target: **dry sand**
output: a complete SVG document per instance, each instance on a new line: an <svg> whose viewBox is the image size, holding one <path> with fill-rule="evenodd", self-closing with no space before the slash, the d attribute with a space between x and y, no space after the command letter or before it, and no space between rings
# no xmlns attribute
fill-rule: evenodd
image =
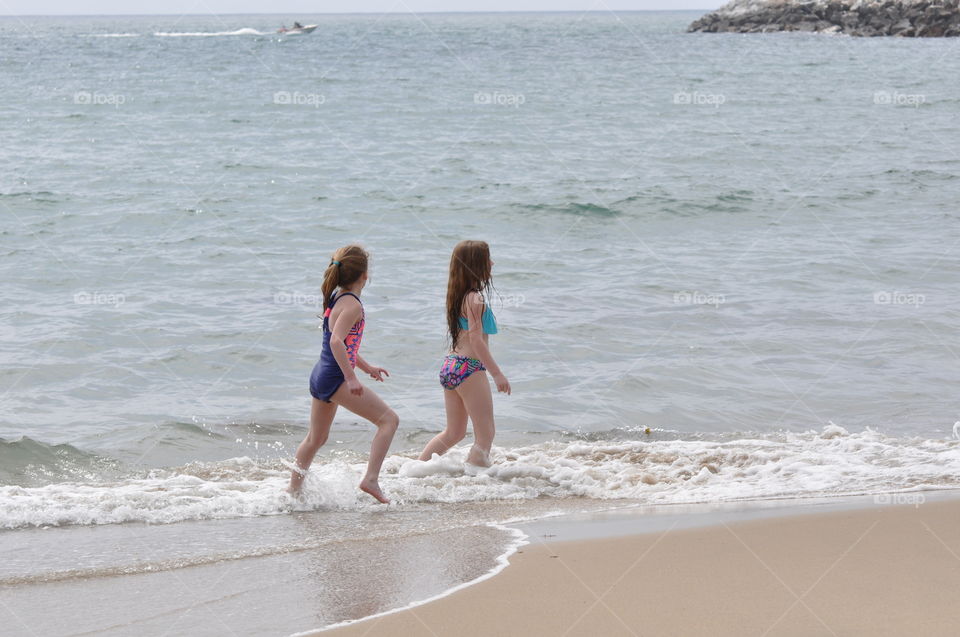
<svg viewBox="0 0 960 637"><path fill-rule="evenodd" d="M536 538L510 559L511 565L494 577L430 603L323 633L332 636L484 636L498 635L603 637L620 635L671 636L882 636L960 636L960 500L787 517L611 539L554 543Z"/></svg>

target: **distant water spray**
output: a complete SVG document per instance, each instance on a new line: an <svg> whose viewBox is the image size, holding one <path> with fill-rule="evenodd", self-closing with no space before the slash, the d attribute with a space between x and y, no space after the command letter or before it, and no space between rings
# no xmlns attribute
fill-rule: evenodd
<svg viewBox="0 0 960 637"><path fill-rule="evenodd" d="M258 35L258 36L267 35L272 35L272 33L262 32L252 28L243 28L233 31L207 32L157 32L152 35L159 37L206 37L229 36Z"/></svg>

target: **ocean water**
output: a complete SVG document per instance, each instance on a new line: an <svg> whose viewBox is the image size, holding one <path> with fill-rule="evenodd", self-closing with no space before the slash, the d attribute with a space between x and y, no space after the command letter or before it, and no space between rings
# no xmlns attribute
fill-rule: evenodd
<svg viewBox="0 0 960 637"><path fill-rule="evenodd" d="M248 534L240 560L266 558L297 542L300 520L375 541L385 517L398 538L473 528L475 548L514 541L495 525L505 520L614 506L829 496L960 487L957 255L960 184L960 59L951 40L860 39L806 34L685 34L697 12L665 13L357 15L303 17L321 25L311 36L281 37L273 31L290 16L0 18L0 274L0 536L14 546L0 585L39 586L68 579L196 568L226 559L221 544L199 539L220 525L268 524L283 541ZM392 373L377 390L402 418L381 484L397 504L384 512L356 493L372 427L342 412L299 501L283 495L289 460L308 425L307 377L319 353L319 278L336 246L362 241L373 254L363 355ZM443 298L449 250L462 238L485 238L492 246L500 332L491 345L515 392L495 399L498 433L491 470L467 471L461 449L425 465L412 459L444 422L437 368L444 351ZM62 542L132 529L158 534L156 556L78 551L47 566L31 534L63 533ZM493 553L465 548L436 589L493 568ZM395 606L399 597L376 607L297 620L291 632Z"/></svg>

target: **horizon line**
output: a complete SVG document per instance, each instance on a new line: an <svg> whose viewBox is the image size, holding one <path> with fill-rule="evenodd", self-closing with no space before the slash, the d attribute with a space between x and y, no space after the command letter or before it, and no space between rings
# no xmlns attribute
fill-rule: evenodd
<svg viewBox="0 0 960 637"><path fill-rule="evenodd" d="M575 14L598 13L603 14L667 12L687 12L712 11L716 9L698 8L692 9L636 9L614 10L605 9L597 10L593 9L583 10L539 10L509 9L490 11L361 11L340 12L330 11L300 13L296 15L412 15L435 14L499 14L506 13L521 14L525 13L534 14ZM275 16L287 14L293 12L276 12L272 13L254 12L222 13L211 12L203 13L186 13L172 12L168 13L51 13L25 14L0 13L0 17L22 18L33 17L155 17L178 16L182 17L205 16L209 17L222 16Z"/></svg>

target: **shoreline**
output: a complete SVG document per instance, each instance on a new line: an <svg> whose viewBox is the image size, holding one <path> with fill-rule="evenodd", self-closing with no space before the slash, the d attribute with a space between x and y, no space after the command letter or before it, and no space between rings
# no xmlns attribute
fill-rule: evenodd
<svg viewBox="0 0 960 637"><path fill-rule="evenodd" d="M322 632L326 632L391 615L404 612L442 599L494 577L510 566L510 558L519 552L521 548L529 544L529 537L517 528L500 524L487 524L486 526L514 534L514 540L510 543L505 551L497 557L495 566L484 574L469 581L463 582L429 598L414 601L404 606L384 611L361 618L342 621L317 629L310 629L292 634L287 637L304 637Z"/></svg>
<svg viewBox="0 0 960 637"><path fill-rule="evenodd" d="M578 546L589 547L645 541L662 534L713 533L728 527L755 524L793 525L812 518L893 509L898 502L921 502L921 512L939 503L960 507L960 489L847 496L732 501L706 504L645 505L620 500L592 509L587 502L560 503L549 499L511 502L421 506L399 511L320 511L280 516L195 521L175 524L116 524L11 531L0 555L5 558L5 584L0 585L0 605L21 619L22 630L11 635L36 633L53 635L78 633L163 635L181 622L190 621L193 635L222 635L226 626L236 635L274 634L307 635L404 621L398 617L420 615L488 590L482 606L493 608L507 600L529 605L534 620L544 597L530 594L530 589L555 578L555 574L539 572L525 588L504 592L501 582L512 580L533 553L549 548ZM58 555L77 555L77 572L67 571ZM660 581L635 585L636 590L659 587ZM17 573L30 573L30 583L17 583Z"/></svg>
<svg viewBox="0 0 960 637"><path fill-rule="evenodd" d="M548 562L569 554L574 562L604 563L593 576L605 581L620 580L609 569L621 563L615 554L635 552L641 546L650 552L666 536L681 545L673 575L687 568L709 578L711 558L724 561L725 555L702 555L692 565L683 553L696 545L725 546L730 549L730 537L752 535L759 546L799 540L794 527L814 529L815 545L808 546L805 558L813 561L831 552L829 538L837 537L837 528L866 523L871 533L882 520L893 520L903 529L904 522L919 521L931 534L930 521L943 525L945 519L960 519L960 493L952 490L941 492L918 492L899 496L916 496L912 505L877 496L858 496L816 501L740 502L689 507L687 511L641 511L651 507L628 507L596 513L568 515L503 525L507 529L522 530L523 539L498 560L498 566L486 575L432 597L368 617L296 633L292 637L326 634L336 635L447 634L454 626L464 635L500 632L522 625L524 635L550 635L563 633L564 626L553 625L548 629L535 621L539 618L556 623L566 607L580 607L593 601L582 589L564 604L555 603L565 592L555 581L561 573ZM960 585L960 536L948 534L940 549L948 560L951 553L957 562L942 561L946 567L955 567L949 578L954 590ZM702 634L744 635L745 627L735 622L720 629L709 616L701 618L711 630ZM705 590L690 590L673 582L673 598L704 597ZM627 582L629 588L636 591L670 587L671 582ZM902 572L886 581L895 595L906 596L910 593L896 588L905 578ZM620 619L603 629L628 634L635 632ZM940 626L927 625L928 635L952 634L944 621ZM848 634L884 634L881 626L870 626ZM821 634L801 632L808 629L787 622L787 634ZM937 546L925 554L925 565L935 567ZM896 544L901 538L886 531L880 540ZM677 628L667 621L661 634L673 634ZM795 595L794 590L778 575L773 579ZM700 634L683 622L682 634ZM596 627L580 625L578 630L596 634ZM507 617L500 626L490 625L491 618ZM644 634L649 634L650 617L644 617ZM760 559L741 538L740 546ZM905 544L922 537L902 537ZM738 581L739 585L750 588L751 581ZM788 557L773 550L776 560ZM744 617L757 610L746 606ZM830 633L819 621L819 631ZM854 568L864 567L860 559ZM572 579L585 583L578 575Z"/></svg>

